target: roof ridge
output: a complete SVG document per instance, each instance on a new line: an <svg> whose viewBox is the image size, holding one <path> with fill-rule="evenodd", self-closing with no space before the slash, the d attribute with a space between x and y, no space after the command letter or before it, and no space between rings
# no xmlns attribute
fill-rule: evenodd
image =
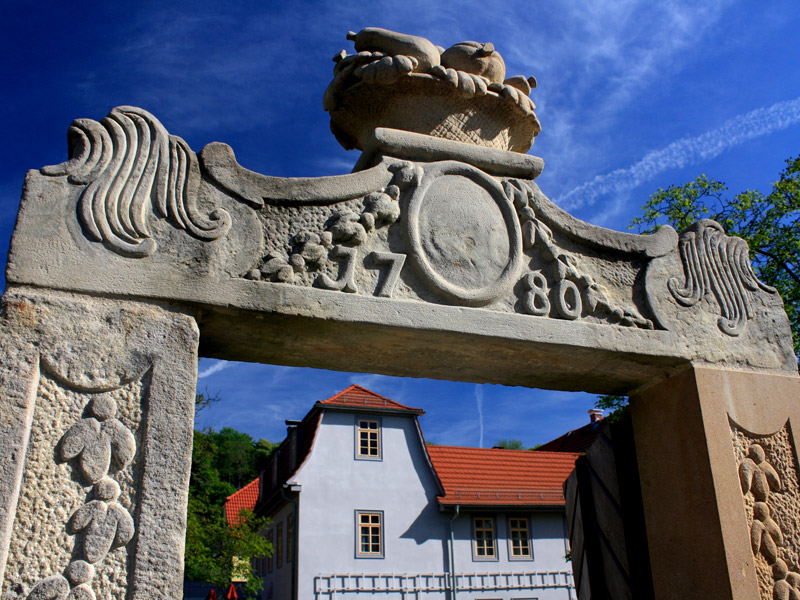
<svg viewBox="0 0 800 600"><path fill-rule="evenodd" d="M324 400L320 400L317 404L327 406L339 404L344 405L357 406L361 404L368 406L368 398L375 402L382 402L382 408L393 408L417 412L421 412L421 409L410 407L375 392L357 384L351 384L351 385L330 397ZM358 394L366 396L363 398L357 398ZM348 397L349 393L357 397L353 398ZM373 402L372 408L378 408Z"/></svg>
<svg viewBox="0 0 800 600"><path fill-rule="evenodd" d="M458 450L465 450L483 452L507 452L518 453L528 455L542 455L546 454L553 455L564 455L568 456L572 454L578 455L582 453L576 452L542 451L498 448L487 448L433 444L427 447L430 448L438 448Z"/></svg>

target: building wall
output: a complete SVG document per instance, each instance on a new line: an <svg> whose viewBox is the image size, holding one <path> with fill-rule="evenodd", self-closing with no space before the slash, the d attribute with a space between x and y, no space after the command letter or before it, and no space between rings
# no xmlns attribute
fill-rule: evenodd
<svg viewBox="0 0 800 600"><path fill-rule="evenodd" d="M288 546L288 518L294 514L294 507L289 503L285 503L276 513L270 517L272 521L271 525L264 531L265 535L271 532L273 547L273 556L265 561L272 564L271 573L269 567L262 568L263 580L263 588L260 596L265 600L276 600L289 599L291 595L293 561L297 558L296 550L292 560L288 560L287 552ZM277 563L277 536L279 524L282 536L282 560L280 567Z"/></svg>
<svg viewBox="0 0 800 600"><path fill-rule="evenodd" d="M488 599L511 600L535 598L539 600L567 600L574 597L574 593L562 586L567 582L572 582L571 576L546 574L571 573L571 564L564 559L569 549L565 531L564 513L560 511L498 511L462 509L453 524L455 543L455 570L459 577L459 591L457 596L458 600ZM475 556L473 538L473 516L492 517L495 529L496 559L482 559ZM508 517L528 517L532 555L531 559L514 559L509 550ZM489 587L528 582L542 585L553 584L553 587L524 591L509 589L500 589L493 591L471 592L466 589L482 581ZM476 577L480 574L503 574L512 572L529 574L524 581L504 577L496 579Z"/></svg>
<svg viewBox="0 0 800 600"><path fill-rule="evenodd" d="M420 571L442 572L446 569L444 547L448 533L446 522L439 517L436 503L437 485L426 461L413 418L381 414L381 460L355 460L355 423L360 416L374 419L375 415L325 411L311 455L295 479L303 486L300 496L300 598L314 598L314 577L323 574L366 572L370 573ZM383 511L384 558L356 558L356 510Z"/></svg>

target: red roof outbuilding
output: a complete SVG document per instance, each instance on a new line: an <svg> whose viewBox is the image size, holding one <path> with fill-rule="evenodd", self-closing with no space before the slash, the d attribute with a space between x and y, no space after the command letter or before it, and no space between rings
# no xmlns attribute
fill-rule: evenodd
<svg viewBox="0 0 800 600"><path fill-rule="evenodd" d="M441 505L506 506L564 506L563 484L572 471L579 454L562 452L537 452L521 450L489 449L446 446L428 446L427 450L434 468L446 493L438 498Z"/></svg>
<svg viewBox="0 0 800 600"><path fill-rule="evenodd" d="M253 511L259 498L260 484L260 478L256 478L251 482L231 495L227 497L225 505L226 519L229 525L235 525L241 522L240 511L244 509Z"/></svg>

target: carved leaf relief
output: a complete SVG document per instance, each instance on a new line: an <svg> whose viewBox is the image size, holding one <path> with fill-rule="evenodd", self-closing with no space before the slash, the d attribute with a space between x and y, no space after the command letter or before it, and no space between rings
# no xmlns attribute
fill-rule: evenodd
<svg viewBox="0 0 800 600"><path fill-rule="evenodd" d="M797 526L796 516L800 500L800 485L798 481L795 458L788 426L782 428L774 434L766 436L756 436L745 431L731 421L732 437L745 511L749 527L751 548L754 558L762 600L789 599L800 599L800 533Z"/></svg>
<svg viewBox="0 0 800 600"><path fill-rule="evenodd" d="M748 320L753 317L749 291L763 290L769 293L776 293L775 289L760 282L754 273L749 257L749 247L743 239L726 235L721 225L715 221L704 219L694 224L680 235L679 249L684 270L684 281L682 285L676 277L668 280L667 285L674 299L684 307L692 307L708 294L712 294L718 306L720 314L718 326L726 335L737 336L743 332Z"/></svg>
<svg viewBox="0 0 800 600"><path fill-rule="evenodd" d="M95 399L88 405L87 410L92 416L82 419L67 430L60 443L60 458L65 461L76 459L81 474L89 483L96 483L106 475L112 467L117 470L124 468L133 458L135 451L135 440L132 433L115 417L117 407L113 399L107 396L102 396Z"/></svg>
<svg viewBox="0 0 800 600"><path fill-rule="evenodd" d="M225 234L231 226L230 214L218 207L207 216L200 212L196 203L200 177L197 156L180 137L170 135L159 121L147 111L135 107L123 106L115 108L100 122L88 119L75 120L68 132L71 159L67 162L41 169L43 174L53 176L67 175L69 182L85 186L78 203L78 217L89 238L103 243L108 249L125 256L142 257L151 255L158 248L148 225L148 216L152 212L200 239L213 240Z"/></svg>

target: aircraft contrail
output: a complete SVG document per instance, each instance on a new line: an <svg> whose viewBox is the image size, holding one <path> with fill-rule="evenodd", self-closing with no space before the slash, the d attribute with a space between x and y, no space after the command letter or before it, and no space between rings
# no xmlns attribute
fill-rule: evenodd
<svg viewBox="0 0 800 600"><path fill-rule="evenodd" d="M483 392L482 388L477 384L474 389L475 389L475 394L478 412L479 420L479 429L480 433L479 438L479 447L482 448L484 447L484 434L483 411Z"/></svg>
<svg viewBox="0 0 800 600"><path fill-rule="evenodd" d="M225 361L220 360L215 363L202 371L198 372L197 378L199 379L207 377L224 369L230 366L231 362Z"/></svg>
<svg viewBox="0 0 800 600"><path fill-rule="evenodd" d="M730 119L719 127L695 137L682 138L661 149L649 152L641 160L629 167L594 177L591 181L585 182L556 200L563 209L573 209L586 205L592 205L598 198L611 193L631 189L667 170L714 158L729 149L750 140L785 128L800 122L800 97L792 100L779 102L767 107L762 107Z"/></svg>

